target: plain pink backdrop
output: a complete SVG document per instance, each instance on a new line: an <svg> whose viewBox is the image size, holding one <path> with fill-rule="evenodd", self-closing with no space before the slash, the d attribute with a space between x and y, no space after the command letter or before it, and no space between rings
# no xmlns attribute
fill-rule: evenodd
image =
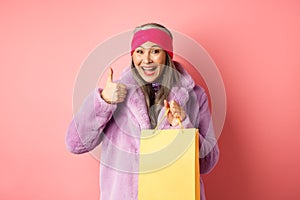
<svg viewBox="0 0 300 200"><path fill-rule="evenodd" d="M1 1L0 6L0 67L1 110L0 151L0 200L35 199L44 200L61 199L66 200L99 199L99 164L90 154L78 155L69 154L65 146L65 133L72 116L72 94L75 80L81 64L95 47L112 36L141 24L154 21L192 37L207 50L217 65L223 78L227 94L227 116L222 134L219 139L220 159L215 169L208 175L204 176L207 196L209 200L229 199L233 200L268 199L278 200L283 199L295 200L300 199L299 183L300 179L300 127L300 77L300 2L296 0L261 0L243 1L238 0L186 1L119 1L34 1Z"/></svg>

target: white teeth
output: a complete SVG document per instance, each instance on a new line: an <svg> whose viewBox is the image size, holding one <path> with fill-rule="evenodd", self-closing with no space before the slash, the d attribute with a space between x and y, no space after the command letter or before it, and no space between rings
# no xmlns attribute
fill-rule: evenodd
<svg viewBox="0 0 300 200"><path fill-rule="evenodd" d="M157 68L155 67L142 67L143 70L148 71L153 71Z"/></svg>

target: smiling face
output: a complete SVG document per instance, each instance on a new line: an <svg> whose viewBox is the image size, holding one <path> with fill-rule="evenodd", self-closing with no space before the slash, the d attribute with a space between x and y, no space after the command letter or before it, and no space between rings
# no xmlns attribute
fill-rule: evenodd
<svg viewBox="0 0 300 200"><path fill-rule="evenodd" d="M132 55L133 63L139 74L147 83L151 83L155 81L162 73L164 66L166 62L166 53L161 47L154 43L150 42L147 42L136 48Z"/></svg>

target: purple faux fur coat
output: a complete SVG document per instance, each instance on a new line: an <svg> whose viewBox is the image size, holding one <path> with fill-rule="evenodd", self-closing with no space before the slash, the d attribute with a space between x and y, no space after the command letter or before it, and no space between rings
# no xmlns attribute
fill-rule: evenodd
<svg viewBox="0 0 300 200"><path fill-rule="evenodd" d="M100 96L101 89L96 89L88 96L70 124L67 132L66 139L67 146L70 152L79 154L91 151L102 142L101 150L100 167L100 200L137 200L138 196L138 173L139 153L139 134L142 129L150 129L150 122L144 97L142 92L134 80L129 67L123 73L119 82L124 83L127 87L127 96L125 101L119 104L107 104ZM171 90L168 100L175 100L183 107L187 115L182 123L185 128L198 128L200 141L200 173L203 174L210 172L216 164L219 156L219 152L217 144L211 124L211 117L207 97L203 88L196 86L189 74L176 62L176 66L181 74L181 86L174 86ZM177 127L170 127L168 121L164 119L159 128L162 129L179 128ZM200 177L201 193L201 200L205 200L204 185ZM164 107L157 118L161 119L166 111Z"/></svg>

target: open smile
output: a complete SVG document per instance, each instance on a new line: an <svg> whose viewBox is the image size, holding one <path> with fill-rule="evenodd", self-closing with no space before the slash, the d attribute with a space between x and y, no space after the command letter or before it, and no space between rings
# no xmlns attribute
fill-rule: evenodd
<svg viewBox="0 0 300 200"><path fill-rule="evenodd" d="M154 75L156 71L157 67L158 66L144 66L140 67L143 69L145 75L150 76Z"/></svg>

